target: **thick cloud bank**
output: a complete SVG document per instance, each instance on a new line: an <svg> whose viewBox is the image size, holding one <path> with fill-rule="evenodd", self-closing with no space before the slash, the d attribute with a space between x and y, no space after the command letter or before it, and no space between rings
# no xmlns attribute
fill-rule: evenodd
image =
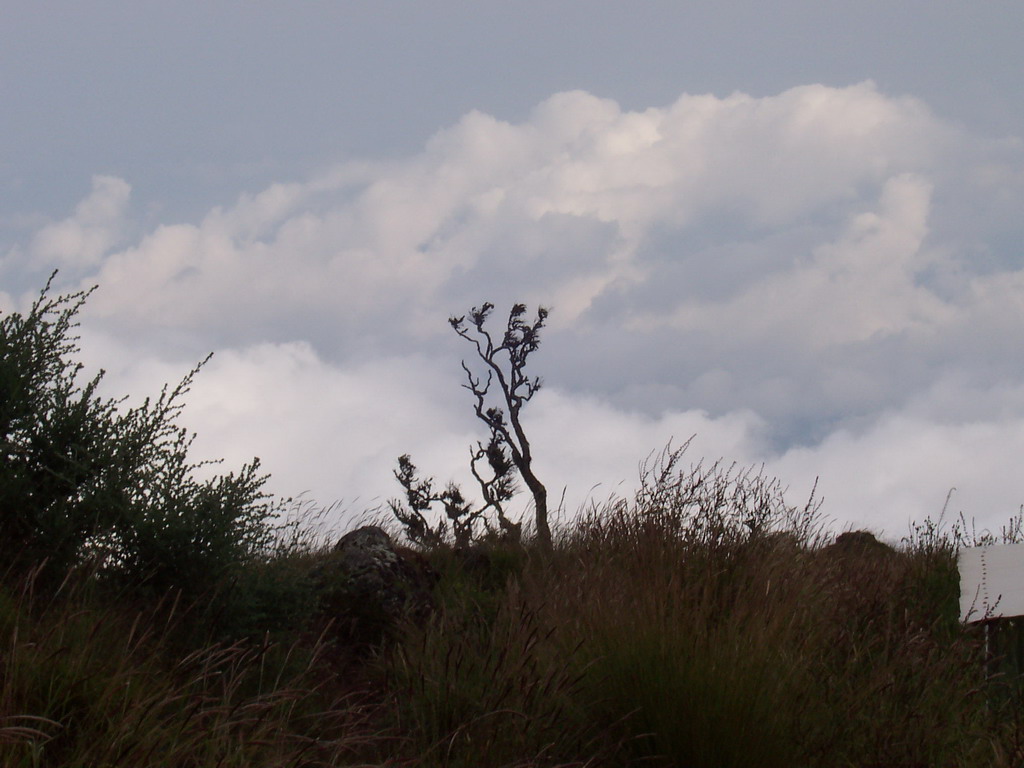
<svg viewBox="0 0 1024 768"><path fill-rule="evenodd" d="M457 361L471 350L448 329L445 318L484 301L551 306L551 321L534 364L549 386L528 409L543 478L573 506L632 484L639 459L668 442L698 435L690 454L761 464L792 486L797 504L819 474L827 512L841 524L869 525L900 536L909 518L938 513L951 486L956 508L995 526L1024 503L1024 489L1012 469L1024 436L1024 363L1016 342L1024 331L1024 274L1020 249L1024 175L1021 142L990 140L943 121L917 99L887 95L864 82L850 87L802 86L771 97L685 95L667 107L632 112L585 92L556 93L517 125L475 111L430 139L420 154L388 162L349 163L304 181L277 184L210 212L198 223L164 223L128 241L128 183L99 175L90 194L67 219L47 225L0 263L0 274L20 278L60 265L65 284L100 284L88 307L88 353L111 369L111 387L131 388L176 378L211 348L218 354L197 381L188 412L201 450L237 461L261 455L278 491L371 506L397 491L389 471L397 454L409 451L428 473L460 477L470 441L478 437Z"/></svg>

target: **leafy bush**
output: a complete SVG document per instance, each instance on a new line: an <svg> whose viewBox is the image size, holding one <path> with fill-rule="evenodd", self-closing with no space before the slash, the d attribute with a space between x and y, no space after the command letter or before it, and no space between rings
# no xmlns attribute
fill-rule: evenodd
<svg viewBox="0 0 1024 768"><path fill-rule="evenodd" d="M0 316L0 533L13 573L24 573L44 562L41 578L62 579L68 568L91 561L109 581L160 593L172 586L194 596L262 550L269 540L277 506L264 492L258 459L233 472L200 482L193 475L198 466L187 459L192 437L175 422L199 364L176 386L134 408L125 407L124 399L103 399L97 394L103 371L87 379L77 355L76 316L92 291L50 297L51 279L26 314L14 312Z"/></svg>

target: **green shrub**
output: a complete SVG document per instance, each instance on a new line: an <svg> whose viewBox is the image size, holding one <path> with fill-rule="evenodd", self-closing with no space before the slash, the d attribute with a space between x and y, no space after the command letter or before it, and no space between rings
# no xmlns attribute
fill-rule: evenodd
<svg viewBox="0 0 1024 768"><path fill-rule="evenodd" d="M165 387L159 396L129 409L122 399L102 399L97 392L103 371L87 378L77 355L76 316L91 292L50 297L50 281L28 311L0 316L0 539L9 555L10 573L23 574L45 562L40 583L60 581L70 568L90 561L109 582L161 594L171 586L195 597L260 551L269 541L277 506L265 493L257 459L237 471L200 482L193 475L198 466L187 459L192 437L175 422L198 366L174 388Z"/></svg>

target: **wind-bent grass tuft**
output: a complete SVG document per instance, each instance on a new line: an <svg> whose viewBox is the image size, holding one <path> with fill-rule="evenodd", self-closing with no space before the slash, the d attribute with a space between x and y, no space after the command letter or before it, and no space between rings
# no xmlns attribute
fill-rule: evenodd
<svg viewBox="0 0 1024 768"><path fill-rule="evenodd" d="M587 761L578 759L595 739L595 728L583 718L578 703L581 676L569 657L558 654L558 646L552 641L553 629L543 627L534 611L516 598L513 589L494 617L487 617L465 605L442 613L425 627L411 630L402 644L384 662L400 731L409 735L410 752L419 756L425 766L459 767L584 765Z"/></svg>
<svg viewBox="0 0 1024 768"><path fill-rule="evenodd" d="M987 699L978 638L956 623L955 547L936 539L924 545L908 541L900 552L883 545L863 551L827 546L814 501L802 508L787 507L777 484L758 475L714 466L677 471L678 454L666 454L633 505L614 504L581 517L563 536L554 558L524 573L524 593L559 627L554 637L563 647L580 642L579 660L588 665L580 698L592 719L616 731L623 747L618 764L697 766L994 765L1011 737L1007 717Z"/></svg>
<svg viewBox="0 0 1024 768"><path fill-rule="evenodd" d="M181 654L168 647L167 611L131 617L112 609L94 609L73 594L42 604L27 588L19 594L0 591L0 713L0 764L13 768L23 766L168 766L292 766L341 765L374 737L366 708L354 692L344 696L324 689L318 647L304 649L245 643L208 647Z"/></svg>

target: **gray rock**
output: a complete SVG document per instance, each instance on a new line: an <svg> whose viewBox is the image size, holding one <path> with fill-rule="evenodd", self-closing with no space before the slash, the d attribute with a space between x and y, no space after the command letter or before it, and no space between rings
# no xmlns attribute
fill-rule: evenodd
<svg viewBox="0 0 1024 768"><path fill-rule="evenodd" d="M366 526L350 532L340 539L327 559L314 569L313 577L319 596L321 614L332 622L333 632L337 638L351 644L376 643L393 633L402 620L424 618L433 608L432 588L438 578L425 560L414 553L397 549L386 532L377 526Z"/></svg>
<svg viewBox="0 0 1024 768"><path fill-rule="evenodd" d="M895 555L896 551L888 545L880 541L871 533L867 531L849 531L841 534L836 538L835 542L826 547L824 551L839 557L851 557L862 556L887 558Z"/></svg>

